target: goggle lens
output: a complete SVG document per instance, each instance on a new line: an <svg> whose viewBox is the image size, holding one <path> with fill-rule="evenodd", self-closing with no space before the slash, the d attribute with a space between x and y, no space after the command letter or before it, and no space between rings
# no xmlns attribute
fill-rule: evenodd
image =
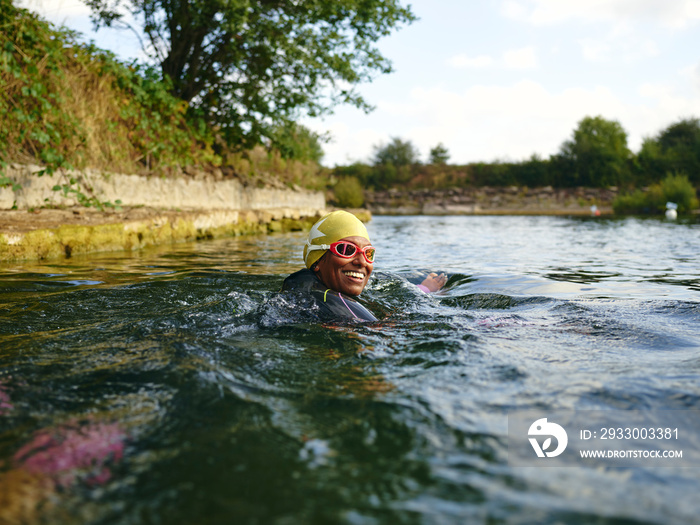
<svg viewBox="0 0 700 525"><path fill-rule="evenodd" d="M336 251L342 256L347 257L351 257L356 253L356 248L353 244L349 243L341 243L336 246Z"/></svg>

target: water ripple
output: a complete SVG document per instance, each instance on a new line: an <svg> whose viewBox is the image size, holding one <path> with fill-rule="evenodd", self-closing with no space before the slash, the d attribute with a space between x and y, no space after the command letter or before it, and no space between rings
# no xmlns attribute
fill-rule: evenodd
<svg viewBox="0 0 700 525"><path fill-rule="evenodd" d="M380 320L376 323L317 323L311 302L278 293L283 277L298 268L302 233L216 241L122 254L75 257L68 263L31 263L1 270L0 297L0 496L27 503L28 522L95 523L256 523L573 523L691 523L700 511L695 492L700 480L694 469L518 469L508 465L508 413L515 410L697 410L700 406L700 297L694 257L700 250L697 225L637 220L587 220L539 217L377 217L368 225L380 259L364 297ZM442 292L426 295L415 287L429 271L445 271L450 279ZM43 461L43 450L52 452L52 461Z"/></svg>

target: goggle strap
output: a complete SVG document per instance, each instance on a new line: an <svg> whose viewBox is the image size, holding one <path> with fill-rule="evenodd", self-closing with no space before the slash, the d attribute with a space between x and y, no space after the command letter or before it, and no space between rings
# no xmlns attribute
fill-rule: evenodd
<svg viewBox="0 0 700 525"><path fill-rule="evenodd" d="M320 250L330 250L330 245L322 244L324 245L314 245L310 244L307 240L306 244L307 246L307 252L311 251Z"/></svg>

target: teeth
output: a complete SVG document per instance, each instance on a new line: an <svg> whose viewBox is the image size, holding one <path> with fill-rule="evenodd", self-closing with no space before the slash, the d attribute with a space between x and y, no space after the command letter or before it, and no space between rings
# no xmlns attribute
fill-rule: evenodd
<svg viewBox="0 0 700 525"><path fill-rule="evenodd" d="M361 273L357 272L345 272L345 274L351 277L358 278L362 279L365 276Z"/></svg>

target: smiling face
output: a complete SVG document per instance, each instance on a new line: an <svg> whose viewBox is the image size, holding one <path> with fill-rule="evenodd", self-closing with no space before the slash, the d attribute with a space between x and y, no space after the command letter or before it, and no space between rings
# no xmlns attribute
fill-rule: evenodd
<svg viewBox="0 0 700 525"><path fill-rule="evenodd" d="M333 254L329 249L318 262L313 269L320 280L330 289L352 296L358 296L363 290L373 270L373 264L366 261L361 251L357 250L354 256L350 258L343 258ZM361 248L371 244L367 239L357 236L352 236L341 239L355 244Z"/></svg>

